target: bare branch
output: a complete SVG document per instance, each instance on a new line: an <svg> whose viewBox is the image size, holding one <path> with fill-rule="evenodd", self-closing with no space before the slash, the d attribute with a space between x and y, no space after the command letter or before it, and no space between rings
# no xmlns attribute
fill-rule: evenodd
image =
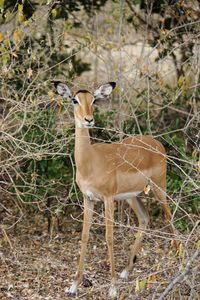
<svg viewBox="0 0 200 300"><path fill-rule="evenodd" d="M198 248L189 259L183 272L182 272L176 277L173 280L168 286L165 290L161 295L158 300L162 300L165 299L165 298L173 288L174 286L183 280L185 276L189 273L191 266L191 265L196 258L200 255L200 248Z"/></svg>

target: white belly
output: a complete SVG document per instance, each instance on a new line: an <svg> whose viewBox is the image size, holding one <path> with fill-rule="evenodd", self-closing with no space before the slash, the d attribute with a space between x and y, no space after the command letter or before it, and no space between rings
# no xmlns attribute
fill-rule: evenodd
<svg viewBox="0 0 200 300"><path fill-rule="evenodd" d="M126 200L130 199L139 195L142 191L137 191L135 192L130 192L122 193L114 195L114 200ZM104 199L103 195L98 194L88 189L89 190L86 190L84 194L85 194L85 196L92 200L97 201L102 201Z"/></svg>
<svg viewBox="0 0 200 300"><path fill-rule="evenodd" d="M92 191L88 189L88 191L87 189L84 193L84 195L90 199L90 200L97 201L102 201L103 200L103 196L97 193L93 192Z"/></svg>
<svg viewBox="0 0 200 300"><path fill-rule="evenodd" d="M114 196L114 200L125 200L130 199L139 195L142 191L137 191L135 192L129 192L117 194Z"/></svg>

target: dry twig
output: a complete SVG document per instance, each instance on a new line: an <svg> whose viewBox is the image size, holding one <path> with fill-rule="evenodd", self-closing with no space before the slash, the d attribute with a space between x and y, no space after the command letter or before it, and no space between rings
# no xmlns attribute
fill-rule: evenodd
<svg viewBox="0 0 200 300"><path fill-rule="evenodd" d="M196 258L200 255L200 248L198 248L190 258L189 258L185 268L183 272L182 272L176 277L173 280L164 291L161 295L158 300L162 300L165 299L165 298L177 283L178 283L182 280L183 280L185 276L189 273L191 266L191 265Z"/></svg>

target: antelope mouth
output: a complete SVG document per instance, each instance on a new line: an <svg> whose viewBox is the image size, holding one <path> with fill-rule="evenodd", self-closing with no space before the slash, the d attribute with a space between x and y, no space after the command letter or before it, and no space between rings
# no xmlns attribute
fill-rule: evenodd
<svg viewBox="0 0 200 300"><path fill-rule="evenodd" d="M83 126L85 128L90 128L94 127L94 122L92 123L86 123L88 124L84 123Z"/></svg>

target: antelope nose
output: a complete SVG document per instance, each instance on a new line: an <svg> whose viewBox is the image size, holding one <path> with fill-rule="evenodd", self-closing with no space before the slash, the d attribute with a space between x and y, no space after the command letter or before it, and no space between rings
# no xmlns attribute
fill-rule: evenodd
<svg viewBox="0 0 200 300"><path fill-rule="evenodd" d="M89 119L85 118L85 121L89 123L93 122L93 118Z"/></svg>

